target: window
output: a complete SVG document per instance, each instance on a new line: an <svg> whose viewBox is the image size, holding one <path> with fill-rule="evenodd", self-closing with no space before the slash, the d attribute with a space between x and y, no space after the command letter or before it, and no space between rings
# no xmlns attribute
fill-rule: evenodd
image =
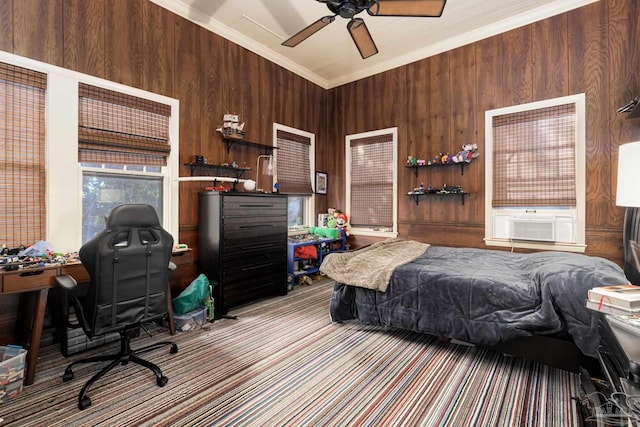
<svg viewBox="0 0 640 427"><path fill-rule="evenodd" d="M486 202L485 241L489 245L574 251L585 251L584 228L585 218L585 141L584 94L577 95L494 110L486 111L486 189L487 193Z"/></svg>
<svg viewBox="0 0 640 427"><path fill-rule="evenodd" d="M31 220L15 213L3 216L11 219L16 226L31 230L32 235L9 236L6 241L29 245L39 240L48 240L57 252L77 251L85 240L104 225L104 218L116 201L147 202L155 206L162 218L162 225L178 240L178 136L179 102L174 99L140 90L0 51L0 62L42 74L45 85L41 85L43 120L34 126L12 119L14 133L19 129L40 135L44 152L37 161L40 179L33 194L23 191L14 192L18 204L26 207L32 216L41 215L42 224L33 226ZM41 102L23 92L25 104L36 106ZM113 129L114 115L125 116ZM36 155L22 153L22 160L31 159ZM91 121L87 122L91 115L82 115L89 110L96 113ZM36 143L22 144L36 151ZM1 151L10 146L4 142Z"/></svg>
<svg viewBox="0 0 640 427"><path fill-rule="evenodd" d="M46 232L46 210L44 190L46 184L45 165L45 112L46 74L5 63L0 63L0 150L0 242L11 248L31 244L43 239Z"/></svg>
<svg viewBox="0 0 640 427"><path fill-rule="evenodd" d="M114 207L124 203L141 203L153 205L161 221L163 217L163 181L166 177L162 169L166 164L171 151L169 140L171 106L82 83L79 88L78 158L83 168L82 215L82 244L104 229L104 219Z"/></svg>
<svg viewBox="0 0 640 427"><path fill-rule="evenodd" d="M397 237L397 128L391 128L376 131L346 136L346 160L347 176L346 195L347 205L346 210L351 227L350 232L355 235L359 234L372 236Z"/></svg>
<svg viewBox="0 0 640 427"><path fill-rule="evenodd" d="M314 218L315 211L314 206L312 180L315 168L315 135L310 133L275 123L274 128L274 139L276 166L275 182L278 183L280 192L288 195L288 224L290 228L314 225Z"/></svg>

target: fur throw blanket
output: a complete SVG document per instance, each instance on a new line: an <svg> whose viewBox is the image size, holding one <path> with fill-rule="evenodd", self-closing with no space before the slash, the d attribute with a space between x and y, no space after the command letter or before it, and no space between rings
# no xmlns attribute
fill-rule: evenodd
<svg viewBox="0 0 640 427"><path fill-rule="evenodd" d="M329 254L323 260L320 271L338 282L385 292L389 283L392 274L395 268L412 261L424 253L430 245L411 240L393 239L388 239L355 251Z"/></svg>

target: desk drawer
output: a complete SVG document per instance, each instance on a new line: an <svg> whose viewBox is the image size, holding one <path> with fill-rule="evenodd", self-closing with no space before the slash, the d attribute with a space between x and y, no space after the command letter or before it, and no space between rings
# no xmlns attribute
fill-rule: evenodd
<svg viewBox="0 0 640 427"><path fill-rule="evenodd" d="M57 268L48 268L43 269L30 269L3 274L3 292L15 292L41 289L55 286L55 278L57 274Z"/></svg>

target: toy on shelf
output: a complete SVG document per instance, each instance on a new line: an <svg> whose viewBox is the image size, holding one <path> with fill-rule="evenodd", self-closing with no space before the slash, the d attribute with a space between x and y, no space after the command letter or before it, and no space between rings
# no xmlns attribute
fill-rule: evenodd
<svg viewBox="0 0 640 427"><path fill-rule="evenodd" d="M453 162L457 163L464 162L470 163L473 158L478 157L479 153L477 153L477 144L473 143L473 144L462 144L462 150L457 153L453 158Z"/></svg>
<svg viewBox="0 0 640 427"><path fill-rule="evenodd" d="M245 133L244 129L245 123L239 123L239 116L234 114L225 114L223 117L223 125L215 130L221 132L225 138L236 139L242 139L245 137Z"/></svg>

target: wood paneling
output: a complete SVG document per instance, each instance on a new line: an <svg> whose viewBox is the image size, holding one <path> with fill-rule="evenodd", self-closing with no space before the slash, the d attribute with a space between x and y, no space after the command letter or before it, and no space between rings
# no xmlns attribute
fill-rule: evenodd
<svg viewBox="0 0 640 427"><path fill-rule="evenodd" d="M13 0L0 0L0 50L13 53L13 5Z"/></svg>
<svg viewBox="0 0 640 427"><path fill-rule="evenodd" d="M248 139L271 145L273 121L316 133L316 167L329 173L328 196L316 196L318 212L330 207L344 209L344 136L397 125L399 133L399 216L401 236L483 247L484 207L484 110L583 92L587 100L587 251L620 259L619 237L624 209L615 206L617 146L640 139L640 123L614 111L640 93L639 55L637 48L639 4L625 0L604 0L555 17L327 91L147 0L0 0L0 49L177 98L180 102L180 164L190 162L197 153L208 157L211 163L233 161L253 167L260 149L235 147L228 153L215 130L225 112L236 113L246 122ZM464 142L478 142L480 156L460 175L454 168L435 171L420 171L418 177L404 167L408 155L429 158L440 152L457 152ZM422 202L417 206L405 193L421 182L435 186L461 183L471 194L463 207L456 199ZM204 186L199 183L180 183L180 240L189 239L197 228L197 192ZM190 173L181 165L181 176Z"/></svg>
<svg viewBox="0 0 640 427"><path fill-rule="evenodd" d="M142 25L143 45L142 71L143 86L146 90L166 96L173 96L174 72L173 52L175 51L174 40L174 15L166 12L165 10L151 2L145 1L143 5L143 21Z"/></svg>
<svg viewBox="0 0 640 427"><path fill-rule="evenodd" d="M202 153L202 128L201 124L202 116L202 76L200 66L201 51L200 46L200 29L183 18L176 17L174 24L175 39L174 64L174 97L180 99L180 157L179 161L180 165L193 161L193 155ZM197 191L203 187L201 183L180 183L180 225L197 225ZM211 159L212 164L216 164L216 159Z"/></svg>
<svg viewBox="0 0 640 427"><path fill-rule="evenodd" d="M568 19L567 13L535 23L531 27L531 44L532 76L532 95L534 101L569 95L568 90L568 82L569 78L568 69L568 40L567 23ZM548 48L553 45L553 49Z"/></svg>
<svg viewBox="0 0 640 427"><path fill-rule="evenodd" d="M406 138L400 139L399 156L402 167L409 155L430 159L436 154L457 151L463 142L477 142L480 156L465 169L464 177L456 173L456 168L437 170L420 170L417 179L411 170L401 167L399 178L399 237L413 238L434 244L484 247L485 167L483 157L485 152L484 117L486 110L580 93L586 93L587 115L586 131L587 253L602 256L620 262L622 258L621 239L623 208L615 206L617 149L620 144L640 139L640 121L628 119L615 110L640 94L640 55L635 42L639 37L640 4L625 0L602 0L590 5L389 71L374 77L329 90L329 122L335 126L330 137L338 142L328 156L336 161L329 169L330 182L341 183L344 166L342 145L346 135L386 127L388 122L385 110L371 108L371 98L384 105L390 101L373 96L379 94L369 82L380 82L405 73L404 89L397 88L401 100L399 109L407 114L394 116L394 124ZM421 199L419 206L406 193L421 182L438 187L443 184L461 184L470 194L463 207L456 199ZM342 187L331 186L328 203L337 208L345 207Z"/></svg>
<svg viewBox="0 0 640 427"><path fill-rule="evenodd" d="M35 59L55 65L63 66L64 62L63 55L63 42L62 11L63 5L62 0L13 0L13 21L14 41L13 45L15 54ZM11 2L1 5L6 7L10 6Z"/></svg>
<svg viewBox="0 0 640 427"><path fill-rule="evenodd" d="M532 42L531 38L532 26L528 26L510 31L501 36L503 39L503 53L502 57L503 73L502 87L503 93L503 100L506 106L511 105L517 105L533 101L533 67L531 46Z"/></svg>
<svg viewBox="0 0 640 427"><path fill-rule="evenodd" d="M144 0L104 0L105 6L105 65L106 79L138 88L143 88L143 15L142 11Z"/></svg>
<svg viewBox="0 0 640 427"><path fill-rule="evenodd" d="M65 23L64 40L64 67L73 70L83 73L104 78L106 74L105 69L105 9L104 2L100 1L88 2L84 0L63 0L63 19Z"/></svg>
<svg viewBox="0 0 640 427"><path fill-rule="evenodd" d="M611 225L611 212L615 210L615 182L612 174L616 157L612 148L608 125L611 117L609 95L609 61L607 23L607 2L598 2L590 6L579 9L569 14L568 40L571 47L569 51L569 93L580 93L585 92L587 137L586 148L586 173L589 178L586 195L587 211L587 224L593 227ZM590 25L585 27L584 23L589 21Z"/></svg>
<svg viewBox="0 0 640 427"><path fill-rule="evenodd" d="M640 37L640 5L638 1L616 0L607 0L609 32L607 39L608 44L609 88L609 105L608 114L609 120L607 127L610 136L609 147L611 158L612 173L611 178L612 188L611 209L609 214L613 223L621 223L624 216L624 209L619 207L613 208L615 201L615 191L617 168L617 150L619 145L630 142L640 140L640 123L638 119L631 120L627 119L625 114L618 114L615 110L640 94L640 54L638 50L637 41Z"/></svg>

